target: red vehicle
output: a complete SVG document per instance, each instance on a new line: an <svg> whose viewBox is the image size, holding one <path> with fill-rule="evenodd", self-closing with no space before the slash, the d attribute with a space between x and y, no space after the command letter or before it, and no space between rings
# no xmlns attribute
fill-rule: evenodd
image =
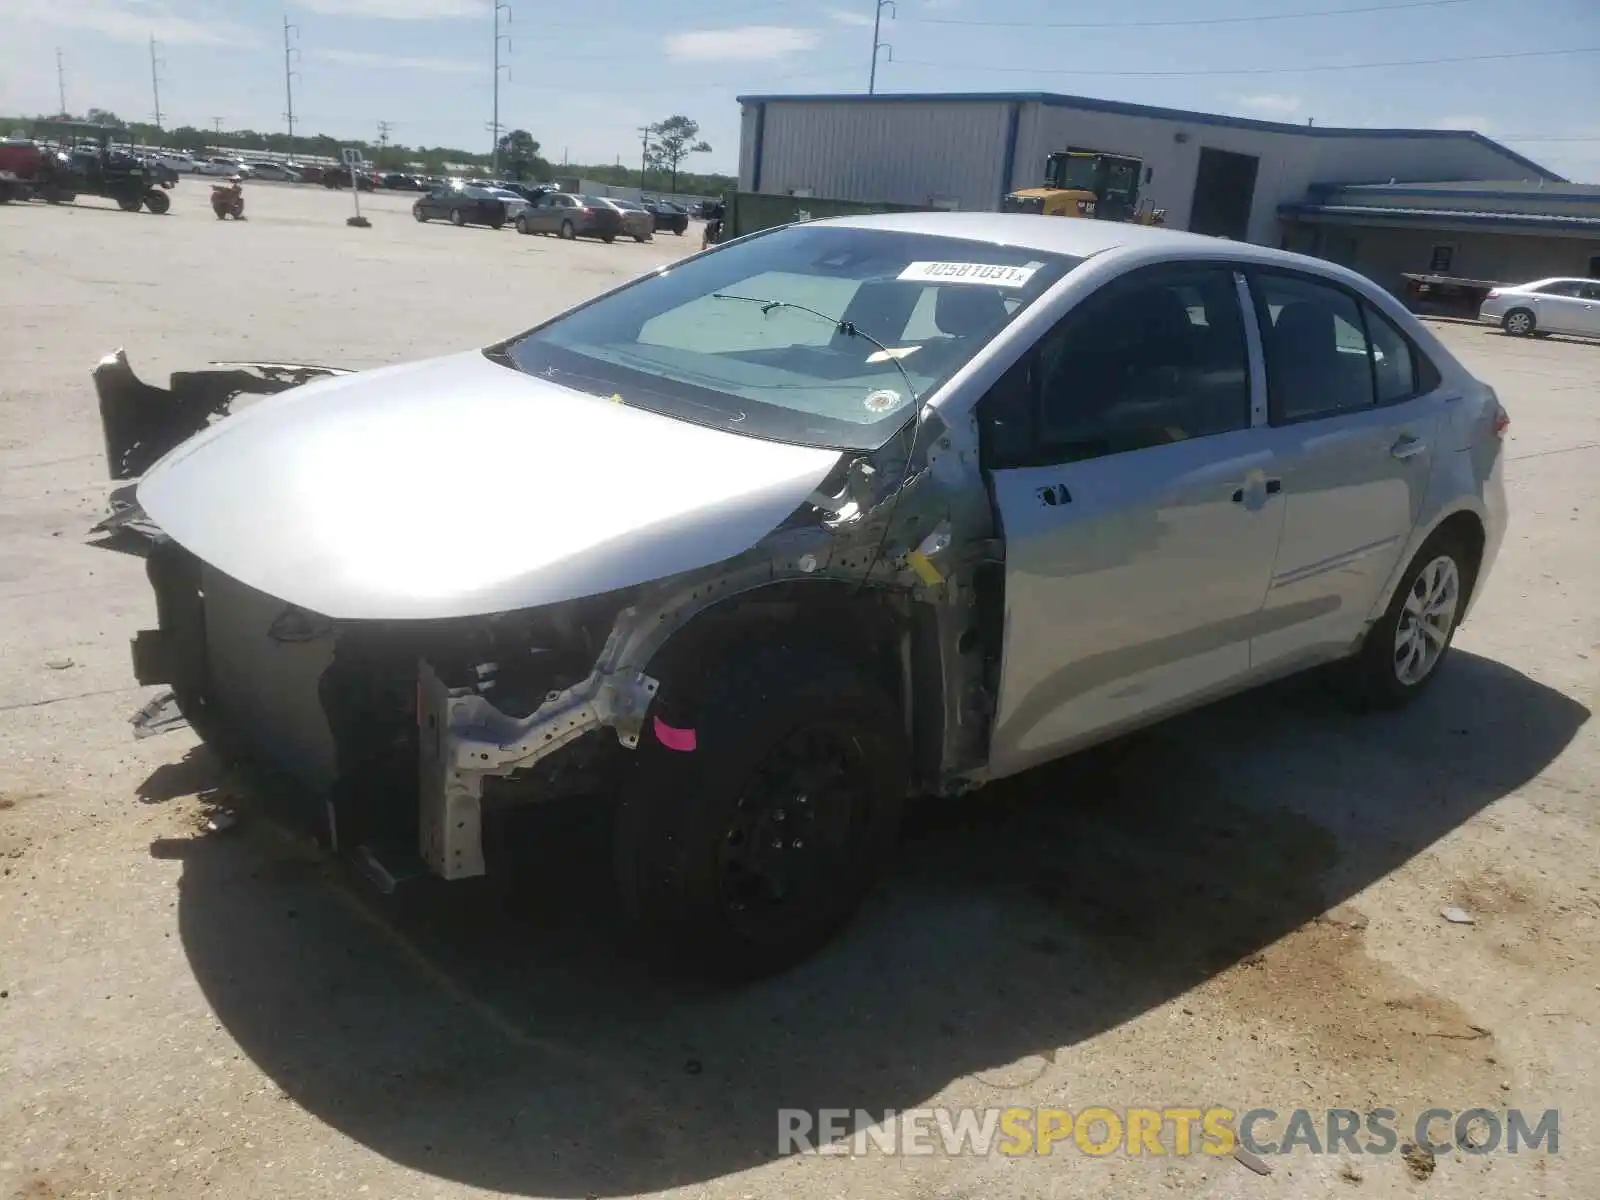
<svg viewBox="0 0 1600 1200"><path fill-rule="evenodd" d="M0 143L0 203L28 199L37 189L43 194L42 184L44 177L44 152L32 141L8 139ZM59 196L47 195L47 199L73 199L72 195L67 193Z"/></svg>
<svg viewBox="0 0 1600 1200"><path fill-rule="evenodd" d="M241 185L241 177L235 175L227 184L212 184L211 205L216 216L220 221L231 215L237 220L244 220L244 202Z"/></svg>

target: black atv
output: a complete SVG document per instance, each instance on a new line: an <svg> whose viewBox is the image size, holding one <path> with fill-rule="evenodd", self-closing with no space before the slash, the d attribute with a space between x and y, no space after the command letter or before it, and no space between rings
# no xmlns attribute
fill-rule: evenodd
<svg viewBox="0 0 1600 1200"><path fill-rule="evenodd" d="M166 214L172 202L166 192L177 183L177 173L164 165L111 145L112 138L122 132L112 127L64 121L42 121L35 128L35 139L55 142L55 148L43 155L39 191L48 198L70 199L77 195L95 195L113 199L125 211L138 211L142 206L154 214Z"/></svg>

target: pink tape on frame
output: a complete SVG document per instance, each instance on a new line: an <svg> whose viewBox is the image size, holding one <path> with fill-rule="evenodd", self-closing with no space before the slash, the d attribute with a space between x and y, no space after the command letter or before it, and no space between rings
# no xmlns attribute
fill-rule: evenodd
<svg viewBox="0 0 1600 1200"><path fill-rule="evenodd" d="M653 722L654 733L659 742L668 749L680 752L694 752L697 747L697 737L694 729L679 729L667 725L658 717L654 717Z"/></svg>

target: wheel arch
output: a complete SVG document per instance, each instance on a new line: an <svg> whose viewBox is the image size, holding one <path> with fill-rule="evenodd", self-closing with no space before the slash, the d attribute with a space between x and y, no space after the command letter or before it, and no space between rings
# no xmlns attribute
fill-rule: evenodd
<svg viewBox="0 0 1600 1200"><path fill-rule="evenodd" d="M697 693L713 673L736 661L749 645L780 639L808 645L864 669L901 712L913 750L913 771L919 788L937 778L943 731L943 669L938 657L931 612L899 589L864 589L853 583L831 580L785 580L732 595L699 612L668 638L646 665L649 674L663 681L655 705L668 725L691 714Z"/></svg>
<svg viewBox="0 0 1600 1200"><path fill-rule="evenodd" d="M1397 587L1424 546L1441 533L1459 538L1467 550L1469 561L1462 564L1468 574L1464 582L1465 593L1461 620L1465 619L1476 597L1476 585L1480 576L1488 538L1486 514L1476 500L1465 499L1438 513L1431 522L1418 529L1399 558L1368 618L1367 629L1387 610Z"/></svg>

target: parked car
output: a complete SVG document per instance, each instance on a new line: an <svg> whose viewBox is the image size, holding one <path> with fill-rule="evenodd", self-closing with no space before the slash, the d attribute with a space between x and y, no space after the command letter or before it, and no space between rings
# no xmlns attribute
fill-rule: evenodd
<svg viewBox="0 0 1600 1200"><path fill-rule="evenodd" d="M688 225L688 211L672 202L646 196L640 203L653 214L655 231L669 231L679 236L686 232Z"/></svg>
<svg viewBox="0 0 1600 1200"><path fill-rule="evenodd" d="M1580 278L1550 278L1512 287L1496 288L1489 291L1479 310L1479 320L1497 325L1512 336L1542 336L1553 333L1600 336L1600 281Z"/></svg>
<svg viewBox="0 0 1600 1200"><path fill-rule="evenodd" d="M170 169L181 174L196 173L199 169L199 165L191 155L180 152L161 151L152 156L159 162Z"/></svg>
<svg viewBox="0 0 1600 1200"><path fill-rule="evenodd" d="M423 191L428 190L418 176L397 172L387 172L379 175L378 180L379 186L392 190L413 191Z"/></svg>
<svg viewBox="0 0 1600 1200"><path fill-rule="evenodd" d="M580 237L596 237L610 244L624 231L621 211L590 197L558 192L549 192L542 195L516 218L516 229L521 234L556 234L564 239L571 240Z"/></svg>
<svg viewBox="0 0 1600 1200"><path fill-rule="evenodd" d="M471 185L457 186L444 185L433 189L416 200L411 208L417 222L425 222L430 219L446 219L456 226L473 225L486 225L497 230L508 222L507 197L492 190ZM514 197L520 203L525 203Z"/></svg>
<svg viewBox="0 0 1600 1200"><path fill-rule="evenodd" d="M336 165L324 169L321 180L323 186L332 189L343 189L351 186L351 171L346 165ZM359 170L355 176L359 191L374 191L377 186L377 177L369 171Z"/></svg>
<svg viewBox="0 0 1600 1200"><path fill-rule="evenodd" d="M326 168L318 164L291 162L284 164L301 176L302 181L309 184L322 184Z"/></svg>
<svg viewBox="0 0 1600 1200"><path fill-rule="evenodd" d="M309 382L306 392L263 400L161 458L136 487L161 627L135 639L136 681L167 684L203 738L263 759L322 797L339 845L381 865L387 840L407 832L431 871L451 880L484 873L485 805L616 796L616 884L652 946L726 973L770 971L812 951L848 920L886 864L906 802L965 792L1215 698L1318 665L1364 706L1405 705L1445 674L1453 636L1489 578L1507 523L1502 467L1507 416L1496 395L1393 297L1353 270L1271 248L1125 223L974 213L910 213L820 220L744 237L636 280L485 350ZM95 372L109 456L171 448L239 388L240 367L184 374L181 407L111 356Z"/></svg>
<svg viewBox="0 0 1600 1200"><path fill-rule="evenodd" d="M550 184L534 184L513 181L504 183L498 185L521 196L531 203L535 201L541 196L548 192L558 191L558 188Z"/></svg>
<svg viewBox="0 0 1600 1200"><path fill-rule="evenodd" d="M301 182L303 178L300 173L285 165L274 161L253 161L246 164L250 169L253 176L259 179L293 183Z"/></svg>
<svg viewBox="0 0 1600 1200"><path fill-rule="evenodd" d="M622 216L622 235L633 237L635 241L641 243L653 240L654 222L653 215L640 204L628 200L609 197L594 197L592 201L616 209Z"/></svg>
<svg viewBox="0 0 1600 1200"><path fill-rule="evenodd" d="M230 177L234 175L240 175L248 178L252 173L251 168L240 159L228 156L212 156L199 161L198 172L203 175Z"/></svg>

